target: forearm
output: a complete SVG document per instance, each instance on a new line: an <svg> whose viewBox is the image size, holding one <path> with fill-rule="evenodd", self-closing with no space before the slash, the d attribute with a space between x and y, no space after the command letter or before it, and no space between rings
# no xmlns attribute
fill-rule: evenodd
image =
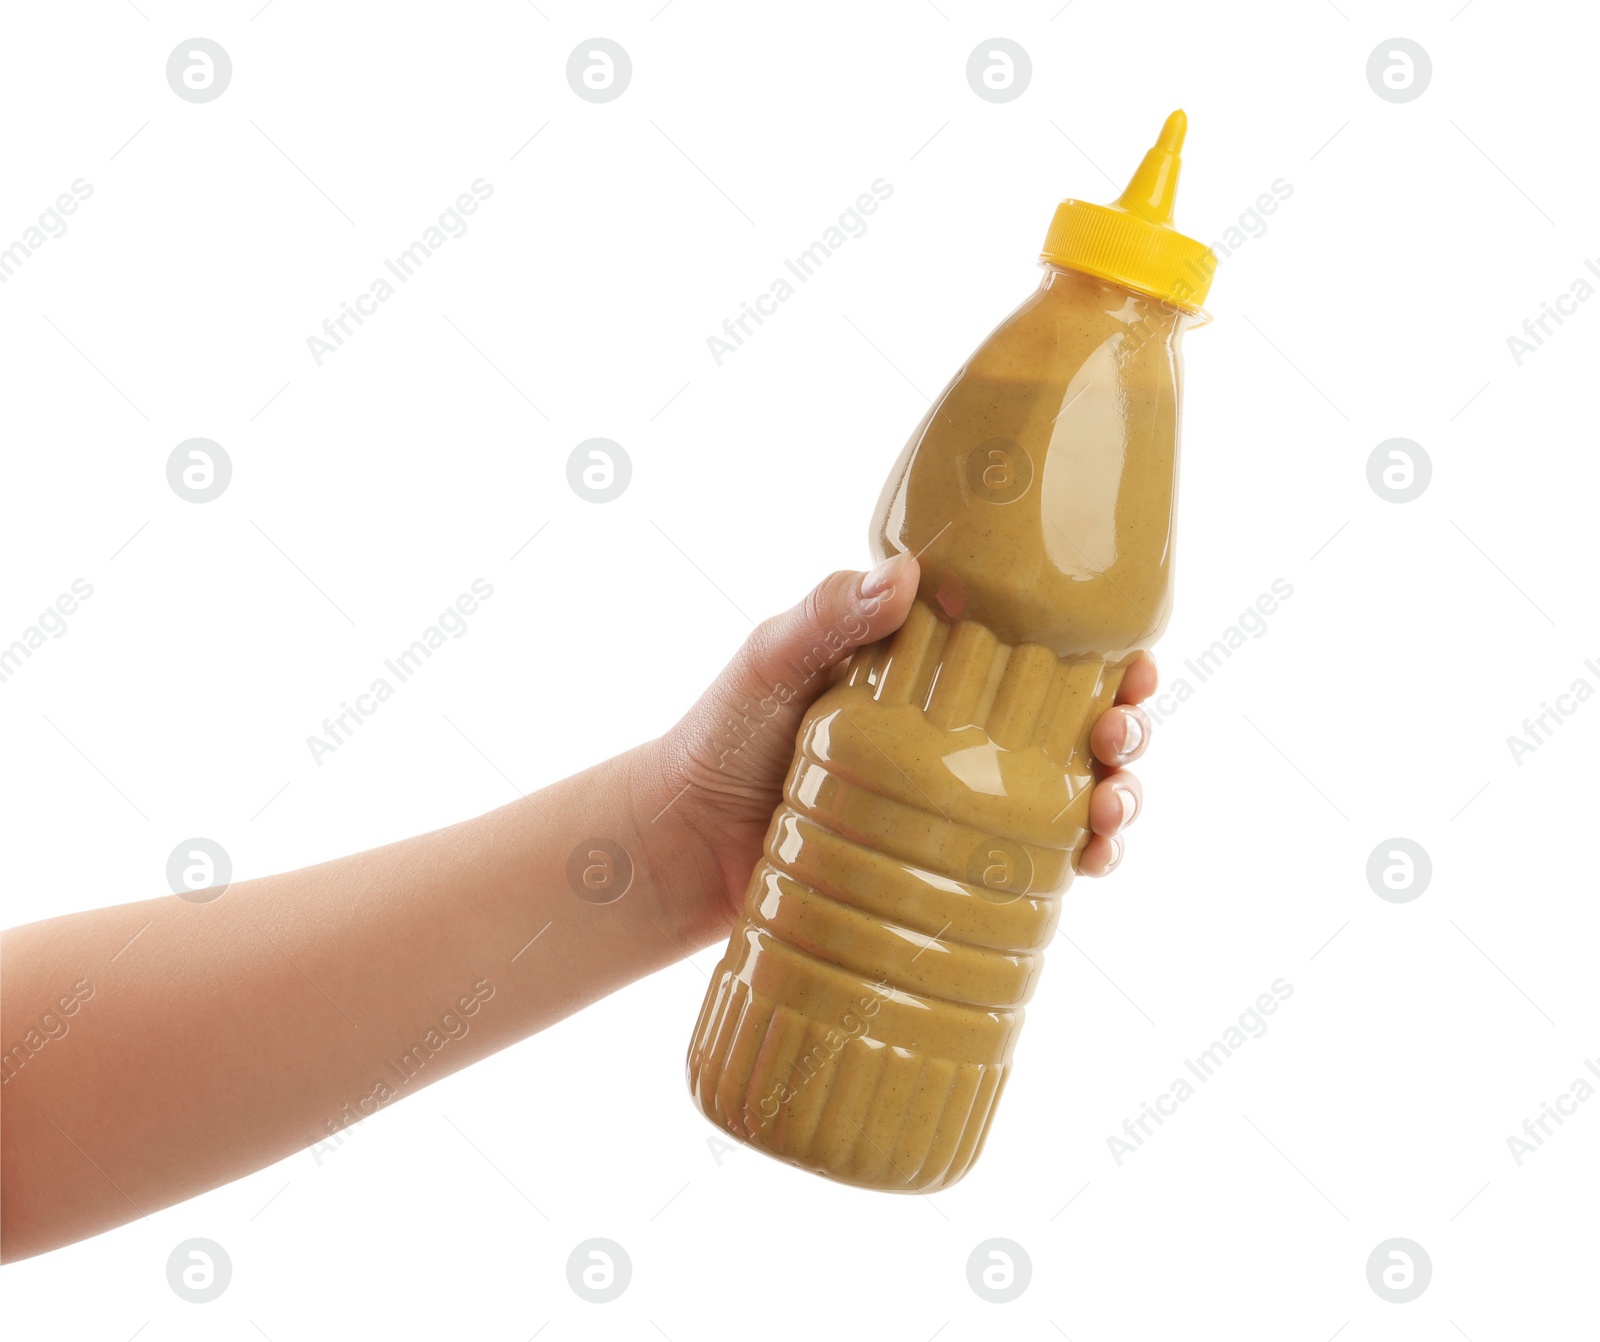
<svg viewBox="0 0 1600 1342"><path fill-rule="evenodd" d="M672 797L648 745L473 821L302 871L236 884L208 903L174 896L50 920L6 933L4 947L0 1183L4 1258L27 1256L114 1226L263 1167L677 959L720 934L716 876L693 836L671 813L655 818ZM626 894L605 904L606 858L579 856L595 888L581 898L569 882L568 855L596 837L619 843L635 864ZM672 892L659 888L654 873L671 870Z"/></svg>

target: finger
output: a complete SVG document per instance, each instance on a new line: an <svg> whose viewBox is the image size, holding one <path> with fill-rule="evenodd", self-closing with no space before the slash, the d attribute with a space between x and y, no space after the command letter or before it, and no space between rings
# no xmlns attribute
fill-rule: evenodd
<svg viewBox="0 0 1600 1342"><path fill-rule="evenodd" d="M803 707L828 686L828 671L859 647L887 636L902 624L916 593L920 570L913 555L902 553L889 558L866 574L841 570L823 581L796 606L758 626L729 666L735 697L771 696L776 687L783 687L783 697Z"/></svg>
<svg viewBox="0 0 1600 1342"><path fill-rule="evenodd" d="M768 809L794 747L794 736L807 709L832 683L832 671L856 649L888 635L902 624L915 597L920 573L915 559L907 553L891 557L868 573L834 572L791 609L760 624L671 733L671 749L680 773L733 797L756 796Z"/></svg>
<svg viewBox="0 0 1600 1342"><path fill-rule="evenodd" d="M1097 877L1108 874L1120 864L1124 850L1123 842L1117 838L1100 835L1093 835L1080 856L1078 871L1083 875Z"/></svg>
<svg viewBox="0 0 1600 1342"><path fill-rule="evenodd" d="M1135 820L1142 806L1142 789L1137 778L1133 774L1120 770L1095 785L1089 809L1089 824L1094 833L1109 837L1117 835Z"/></svg>
<svg viewBox="0 0 1600 1342"><path fill-rule="evenodd" d="M1141 703L1155 693L1158 683L1158 673L1152 654L1143 651L1127 667L1115 698L1117 705Z"/></svg>
<svg viewBox="0 0 1600 1342"><path fill-rule="evenodd" d="M1151 731L1150 720L1141 708L1130 705L1110 708L1101 715L1091 732L1090 744L1095 757L1106 766L1119 767L1139 758L1147 746Z"/></svg>

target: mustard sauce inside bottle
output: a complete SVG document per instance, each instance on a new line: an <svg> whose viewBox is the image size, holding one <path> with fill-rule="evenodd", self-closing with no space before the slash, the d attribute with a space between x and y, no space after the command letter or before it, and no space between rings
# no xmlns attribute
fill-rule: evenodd
<svg viewBox="0 0 1600 1342"><path fill-rule="evenodd" d="M812 706L742 910L702 1008L688 1056L689 1087L706 1116L747 1144L836 1180L883 1190L931 1192L958 1180L977 1158L1010 1070L1013 1047L1079 857L1089 839L1088 808L1095 777L1088 732L1114 698L1127 662L1161 636L1170 612L1181 374L1179 336L1199 321L1216 257L1170 226L1187 118L1175 111L1117 203L1061 202L1045 239L1040 287L989 336L933 403L888 478L871 527L874 558L909 550L922 565L918 598L898 632L853 654L843 679Z"/></svg>

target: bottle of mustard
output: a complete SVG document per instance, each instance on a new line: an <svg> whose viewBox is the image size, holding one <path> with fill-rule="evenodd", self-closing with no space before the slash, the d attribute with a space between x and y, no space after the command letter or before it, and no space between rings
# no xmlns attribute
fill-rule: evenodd
<svg viewBox="0 0 1600 1342"><path fill-rule="evenodd" d="M840 1181L884 1190L932 1192L959 1179L978 1156L1010 1068L1013 1047L1067 888L1089 835L1088 807L1095 776L1088 735L1135 654L1157 640L1170 614L1183 330L1200 322L1216 256L1170 226L1187 118L1176 111L1115 204L1061 201L1044 242L1041 285L978 349L930 407L889 477L871 527L874 558L910 550L922 565L918 597L899 631L853 655L843 680L812 705L740 917L703 1005L687 1060L690 1089L710 1120L760 1150Z"/></svg>

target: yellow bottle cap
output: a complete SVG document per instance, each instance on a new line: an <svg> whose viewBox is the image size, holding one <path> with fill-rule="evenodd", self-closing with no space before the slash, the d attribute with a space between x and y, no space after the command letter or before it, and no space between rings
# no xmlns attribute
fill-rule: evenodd
<svg viewBox="0 0 1600 1342"><path fill-rule="evenodd" d="M1150 149L1117 202L1107 206L1068 198L1058 205L1040 258L1049 264L1081 270L1191 311L1199 310L1207 295L1218 260L1209 247L1176 231L1170 224L1188 119L1180 109L1168 117L1154 147Z"/></svg>

